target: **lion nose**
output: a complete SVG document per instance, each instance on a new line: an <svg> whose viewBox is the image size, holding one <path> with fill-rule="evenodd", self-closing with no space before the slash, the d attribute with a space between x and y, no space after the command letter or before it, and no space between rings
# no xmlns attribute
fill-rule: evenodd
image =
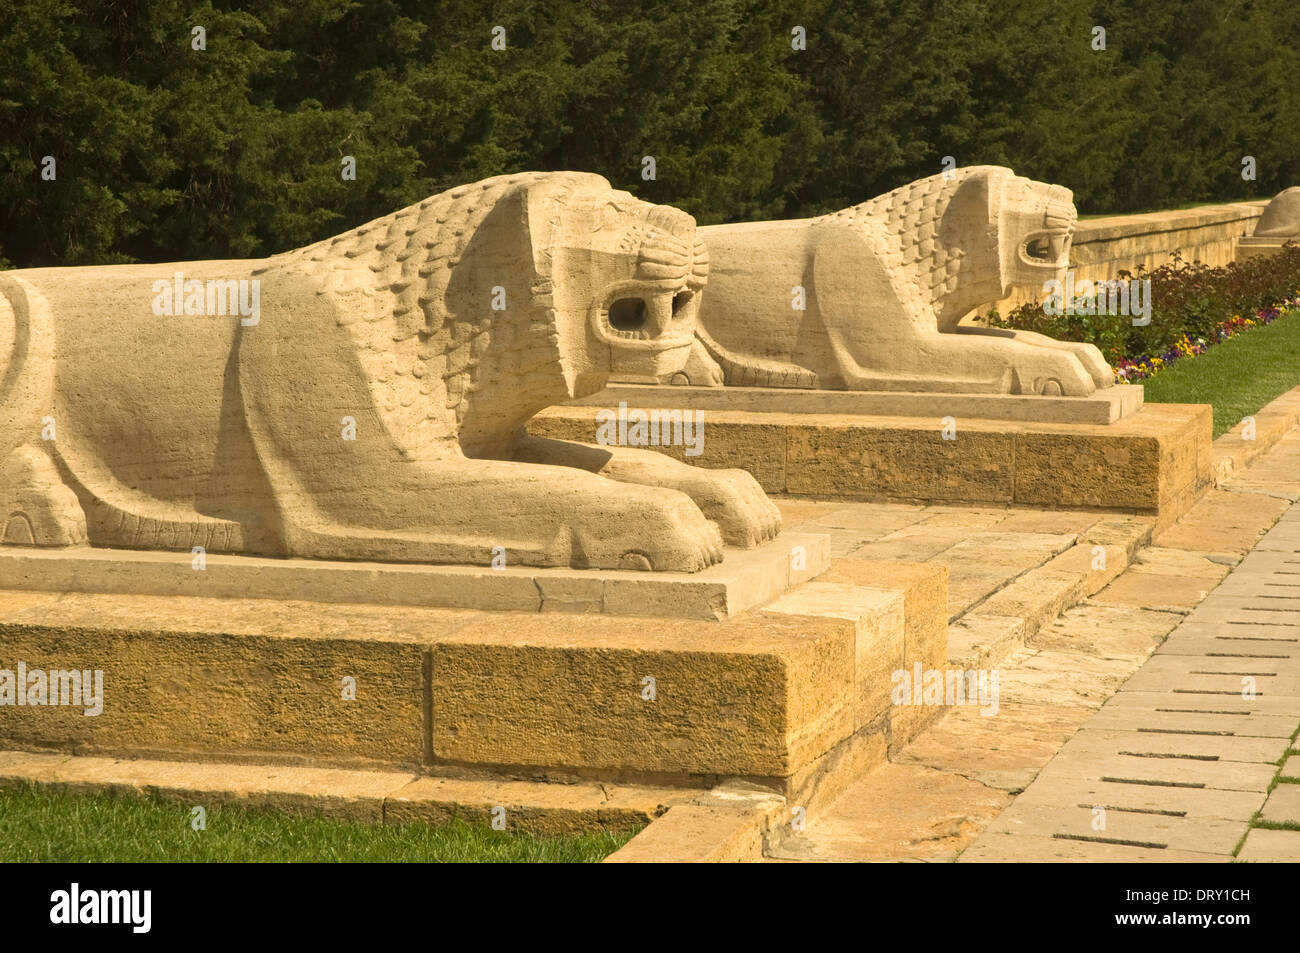
<svg viewBox="0 0 1300 953"><path fill-rule="evenodd" d="M661 335L667 330L672 319L672 295L656 295L649 300L648 304L645 329L649 336L653 338Z"/></svg>

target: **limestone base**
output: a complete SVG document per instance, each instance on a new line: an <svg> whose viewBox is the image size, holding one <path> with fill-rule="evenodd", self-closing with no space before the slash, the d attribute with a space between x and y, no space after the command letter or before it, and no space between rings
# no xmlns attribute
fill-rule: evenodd
<svg viewBox="0 0 1300 953"><path fill-rule="evenodd" d="M654 447L659 451L704 467L748 469L767 492L834 498L1092 508L1157 515L1161 526L1176 519L1211 482L1212 413L1209 405L1148 404L1112 424L1030 423L948 415L952 418L706 410L701 420L703 437L700 455L686 457L681 446ZM596 443L598 407L562 406L548 409L528 423L532 434Z"/></svg>
<svg viewBox="0 0 1300 953"><path fill-rule="evenodd" d="M0 669L103 671L102 713L90 716L73 705L0 707L0 749L310 766L407 768L428 774L545 780L629 782L704 788L728 778L746 779L790 797L823 788L827 770L881 757L892 740L909 737L943 708L891 706L891 673L946 665L947 570L939 566L840 560L825 574L831 581L809 583L768 608L717 621L327 604L265 600L0 591Z"/></svg>
<svg viewBox="0 0 1300 953"><path fill-rule="evenodd" d="M1053 423L1110 424L1135 412L1143 406L1144 388L1140 385L1117 385L1084 397L1051 397L1005 394L960 393L962 394L747 387L664 386L612 382L605 390L567 405L614 408L622 401L630 408L685 409L712 411L922 417Z"/></svg>
<svg viewBox="0 0 1300 953"><path fill-rule="evenodd" d="M231 597L515 611L587 613L721 619L769 602L791 587L822 573L830 562L829 538L821 534L786 534L750 550L727 549L723 561L697 573L467 566L277 559L232 555L206 555L203 570L196 569L190 553L79 547L48 549L0 545L0 585L16 590Z"/></svg>
<svg viewBox="0 0 1300 953"><path fill-rule="evenodd" d="M1270 255L1278 253L1286 242L1298 240L1293 237L1289 238L1253 237L1242 237L1237 239L1234 260L1243 261L1252 258Z"/></svg>

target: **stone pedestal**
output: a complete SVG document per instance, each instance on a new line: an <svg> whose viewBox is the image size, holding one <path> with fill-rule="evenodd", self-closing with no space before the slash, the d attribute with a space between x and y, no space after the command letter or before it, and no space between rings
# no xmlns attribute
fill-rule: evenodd
<svg viewBox="0 0 1300 953"><path fill-rule="evenodd" d="M839 561L827 573L763 607L722 620L445 609L254 599L0 591L0 669L103 671L102 712L93 716L74 705L0 707L0 749L52 749L76 754L332 766L388 766L450 776L483 773L499 778L630 781L699 788L740 777L790 796L807 796L840 767L881 759L892 738L908 737L944 709L933 706L898 712L889 703L892 672L945 666L947 574L943 566Z"/></svg>
<svg viewBox="0 0 1300 953"><path fill-rule="evenodd" d="M1098 397L1080 399L958 394L884 395L744 388L612 387L581 405L552 407L529 422L532 434L597 443L598 412L626 402L625 414L673 409L698 411L703 441L696 456L687 456L682 445L652 448L703 467L748 469L768 492L836 498L1093 508L1156 515L1161 526L1176 519L1211 482L1212 412L1208 405L1140 404L1140 388L1114 388ZM830 412L810 410L820 401ZM856 405L872 412L848 412Z"/></svg>

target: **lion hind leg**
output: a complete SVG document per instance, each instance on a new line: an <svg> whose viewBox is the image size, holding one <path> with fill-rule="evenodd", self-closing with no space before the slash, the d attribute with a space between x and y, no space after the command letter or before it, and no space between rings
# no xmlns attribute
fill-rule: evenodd
<svg viewBox="0 0 1300 953"><path fill-rule="evenodd" d="M85 515L75 493L63 481L49 455L30 445L23 445L11 451L0 466L0 542L11 545L46 546L52 547L85 545L88 540Z"/></svg>

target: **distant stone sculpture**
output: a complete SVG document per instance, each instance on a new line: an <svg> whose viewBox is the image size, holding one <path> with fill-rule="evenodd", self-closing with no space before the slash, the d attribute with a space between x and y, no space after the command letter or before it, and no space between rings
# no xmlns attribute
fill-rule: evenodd
<svg viewBox="0 0 1300 953"><path fill-rule="evenodd" d="M779 532L778 512L744 470L701 470L651 451L529 438L522 427L539 409L601 389L609 373L672 374L688 356L708 263L691 216L613 190L602 177L581 173L525 173L457 188L323 242L263 260L20 270L0 274L0 540L8 544L105 546L358 560L622 568L695 571L721 559L723 542L750 547Z"/></svg>
<svg viewBox="0 0 1300 953"><path fill-rule="evenodd" d="M696 345L685 368L662 379L676 383L868 390L1086 395L1114 383L1114 375L1095 345L1059 341L1030 332L957 326L964 315L980 305L1005 297L1015 285L1041 286L1065 273L1076 215L1070 190L1021 178L1006 168L983 166L955 170L924 179L852 208L812 219L711 226L699 229L711 255L710 285L702 303Z"/></svg>
<svg viewBox="0 0 1300 953"><path fill-rule="evenodd" d="M1256 224L1253 234L1254 238L1292 238L1300 240L1300 187L1293 186L1277 194L1266 207Z"/></svg>

